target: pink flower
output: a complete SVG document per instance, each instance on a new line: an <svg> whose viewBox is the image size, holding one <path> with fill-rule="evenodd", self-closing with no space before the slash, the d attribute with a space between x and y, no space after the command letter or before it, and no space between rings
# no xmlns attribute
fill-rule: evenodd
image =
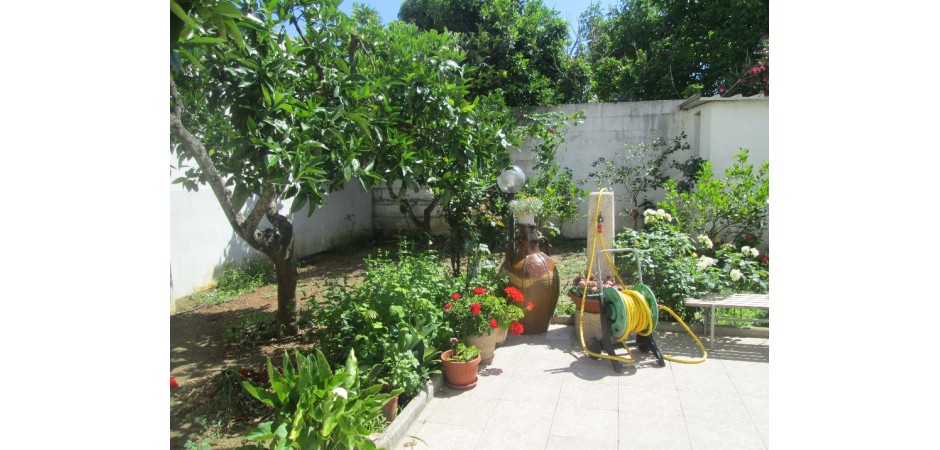
<svg viewBox="0 0 940 450"><path fill-rule="evenodd" d="M724 94L726 90L725 89L724 87L719 87L718 89L718 93L720 94Z"/></svg>
<svg viewBox="0 0 940 450"><path fill-rule="evenodd" d="M458 293L453 293L452 295L451 293L451 298L455 300L459 300L461 297L462 296Z"/></svg>
<svg viewBox="0 0 940 450"><path fill-rule="evenodd" d="M482 295L486 293L486 292L483 288L479 287L476 287L473 292L477 295Z"/></svg>
<svg viewBox="0 0 940 450"><path fill-rule="evenodd" d="M498 328L498 324L496 320L492 318L490 318L489 321L490 326L494 329Z"/></svg>
<svg viewBox="0 0 940 450"><path fill-rule="evenodd" d="M478 303L474 303L470 305L472 313L475 315L479 315L481 310L481 305Z"/></svg>

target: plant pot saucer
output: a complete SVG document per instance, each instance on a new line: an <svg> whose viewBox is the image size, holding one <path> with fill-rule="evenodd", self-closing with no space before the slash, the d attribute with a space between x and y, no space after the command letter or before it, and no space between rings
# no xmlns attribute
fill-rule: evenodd
<svg viewBox="0 0 940 450"><path fill-rule="evenodd" d="M468 390L474 388L477 384L479 377L476 377L472 383L465 385L453 385L450 383L445 379L445 383L448 387L459 390Z"/></svg>

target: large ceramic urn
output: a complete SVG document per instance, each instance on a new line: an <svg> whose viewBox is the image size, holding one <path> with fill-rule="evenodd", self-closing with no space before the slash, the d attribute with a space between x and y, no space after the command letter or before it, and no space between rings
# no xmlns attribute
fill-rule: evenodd
<svg viewBox="0 0 940 450"><path fill-rule="evenodd" d="M553 316L558 299L560 285L558 272L553 261L539 249L537 232L534 225L519 225L516 237L515 250L509 249L501 270L504 276L508 275L510 284L520 290L524 296L523 308L525 312L524 318L520 322L524 328L523 334L528 335L545 333ZM531 301L534 306L531 311L524 307Z"/></svg>

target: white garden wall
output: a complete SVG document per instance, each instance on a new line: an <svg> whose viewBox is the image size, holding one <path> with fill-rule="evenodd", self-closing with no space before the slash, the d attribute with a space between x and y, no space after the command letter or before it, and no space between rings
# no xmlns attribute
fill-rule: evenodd
<svg viewBox="0 0 940 450"><path fill-rule="evenodd" d="M695 154L712 161L716 176L723 176L724 169L730 166L741 147L749 148L749 162L756 167L769 159L769 100L762 96L744 98L695 97L688 100L578 104L568 104L553 108L544 108L539 112L556 111L572 113L578 110L585 110L585 122L568 130L565 144L558 149L559 165L572 169L574 180L584 180L584 188L595 190L599 187L587 176L593 169L590 164L601 157L612 158L624 152L625 146L651 142L660 136L669 142L684 131L691 150L673 156L681 161ZM400 229L410 229L409 224L397 205L389 199L383 186L373 190L374 210L376 231L393 233ZM562 231L565 236L573 238L586 238L586 198L579 207L581 219L563 224ZM513 159L529 176L533 176L531 146L524 146L512 152ZM615 192L615 208L620 211L629 204L623 186L605 186ZM447 224L436 214L431 227L436 233L444 233ZM423 192L415 196L420 201L415 210L417 215L430 199ZM614 222L618 231L628 224L619 216ZM651 194L652 201L661 200L662 191Z"/></svg>
<svg viewBox="0 0 940 450"><path fill-rule="evenodd" d="M171 312L175 307L175 300L190 294L212 287L224 267L266 257L250 247L234 233L209 186L201 186L199 192L187 192L179 185L171 184L170 191L171 217L170 234L171 255L170 268L171 292ZM290 216L294 227L295 251L298 258L318 253L372 234L372 201L370 193L355 182L347 185L345 189L327 196L324 205L307 218L307 207ZM289 202L281 205L281 211L286 214L291 206ZM171 180L177 177L176 171L171 170ZM171 164L175 164L175 159L171 158Z"/></svg>

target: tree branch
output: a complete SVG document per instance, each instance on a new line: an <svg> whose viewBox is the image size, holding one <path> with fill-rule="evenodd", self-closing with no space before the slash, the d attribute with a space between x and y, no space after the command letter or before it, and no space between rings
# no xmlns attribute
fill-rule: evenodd
<svg viewBox="0 0 940 450"><path fill-rule="evenodd" d="M203 143L184 126L181 119L183 108L183 102L172 77L169 84L174 103L170 118L170 125L171 133L179 142L184 152L196 160L206 180L219 202L224 214L235 232L250 245L260 250L267 247L260 238L257 226L267 206L273 200L274 190L269 184L263 190L261 198L250 215L248 220L238 212L232 202L232 194L225 186L225 182L212 162Z"/></svg>

